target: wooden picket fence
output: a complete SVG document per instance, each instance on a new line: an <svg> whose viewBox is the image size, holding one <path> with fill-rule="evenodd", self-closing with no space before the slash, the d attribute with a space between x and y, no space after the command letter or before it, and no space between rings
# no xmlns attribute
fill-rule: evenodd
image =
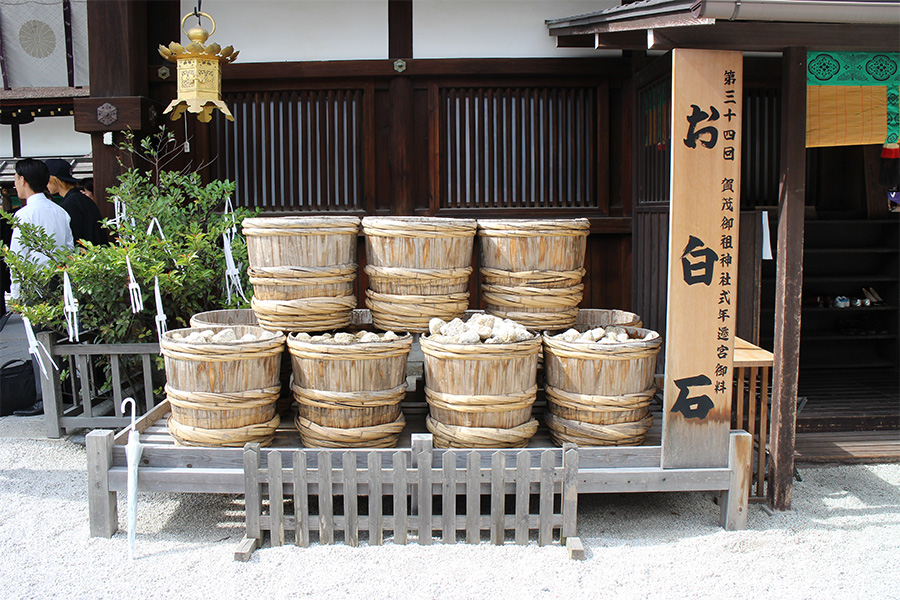
<svg viewBox="0 0 900 600"><path fill-rule="evenodd" d="M434 450L430 434L415 434L411 448L380 450L261 449L258 444L247 444L244 449L246 535L235 554L235 560L248 560L253 551L262 544L264 532L269 532L272 547L285 544L286 532L293 532L294 544L306 548L315 536L320 544L334 544L338 533L347 545L358 546L362 532L370 545L381 545L388 530L395 544L405 544L413 533L420 545L432 544L435 530L444 544L456 543L461 532L466 543L479 544L483 531L489 531L491 544L502 544L510 531L516 544L527 544L530 532L537 532L537 543L542 546L552 543L555 531L575 558L582 547L576 536L578 449L573 445L550 449L480 450ZM433 513L439 497L440 514ZM385 496L393 497L386 507Z"/></svg>

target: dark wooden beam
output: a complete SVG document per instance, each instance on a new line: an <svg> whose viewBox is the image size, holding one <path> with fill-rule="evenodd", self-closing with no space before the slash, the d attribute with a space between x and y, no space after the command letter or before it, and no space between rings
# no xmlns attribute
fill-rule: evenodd
<svg viewBox="0 0 900 600"><path fill-rule="evenodd" d="M407 59L407 69L400 75L394 69L393 60L284 62L270 63L233 63L223 68L223 79L225 88L231 82L250 80L293 81L301 79L308 83L316 80L329 81L360 78L403 76L450 76L454 77L503 75L544 76L558 77L563 76L627 76L631 70L628 62L616 57L600 57L596 58L474 59ZM172 77L163 80L159 75L157 65L145 69L145 75L152 83L172 84Z"/></svg>
<svg viewBox="0 0 900 600"><path fill-rule="evenodd" d="M897 29L895 25L853 24L717 21L714 25L705 25L657 28L653 30L655 42L652 50L666 50L674 48L691 48L744 51L781 51L786 48L804 46L811 50L852 51L885 51L896 52L897 40ZM625 49L647 48L646 30L608 32L595 32L596 26L567 31L564 35L592 35L596 33L599 47L619 47Z"/></svg>
<svg viewBox="0 0 900 600"><path fill-rule="evenodd" d="M785 51L783 58L781 151L781 180L779 194L779 213L777 238L773 385L772 392L770 455L767 493L769 506L774 510L789 510L791 505L794 458L799 364L805 199L806 153L806 63L807 49L803 47L791 47Z"/></svg>
<svg viewBox="0 0 900 600"><path fill-rule="evenodd" d="M388 0L388 55L390 59L408 59L413 57L413 0Z"/></svg>

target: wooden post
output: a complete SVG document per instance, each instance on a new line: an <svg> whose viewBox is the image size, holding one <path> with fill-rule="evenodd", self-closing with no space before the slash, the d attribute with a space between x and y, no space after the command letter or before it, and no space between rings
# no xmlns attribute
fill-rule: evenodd
<svg viewBox="0 0 900 600"><path fill-rule="evenodd" d="M503 545L505 534L504 526L505 514L505 456L500 450L493 452L492 459L491 483L490 524L490 538L491 544L498 545Z"/></svg>
<svg viewBox="0 0 900 600"><path fill-rule="evenodd" d="M737 296L737 256L739 245L741 121L742 117L742 74L743 58L740 52L674 49L672 61L672 133L668 287L662 450L663 468L706 467L725 467L728 463Z"/></svg>
<svg viewBox="0 0 900 600"><path fill-rule="evenodd" d="M112 464L112 453L114 438L114 432L107 430L93 430L86 435L86 448L88 468L90 536L110 538L117 530L118 517L116 493L109 490L109 470Z"/></svg>
<svg viewBox="0 0 900 600"><path fill-rule="evenodd" d="M59 374L48 364L47 377L41 372L41 389L46 432L49 438L56 439L62 437L62 430L60 424L60 417L62 413L62 394ZM36 337L47 349L49 354L53 356L54 334L50 332L41 332Z"/></svg>
<svg viewBox="0 0 900 600"><path fill-rule="evenodd" d="M307 455L301 448L294 451L292 463L293 477L294 510L295 516L295 544L302 547L309 547L309 519Z"/></svg>
<svg viewBox="0 0 900 600"><path fill-rule="evenodd" d="M562 518L561 543L566 543L567 538L577 536L577 500L578 496L577 485L579 457L577 448L574 444L566 443L563 447L563 472L562 495Z"/></svg>
<svg viewBox="0 0 900 600"><path fill-rule="evenodd" d="M246 533L245 537L251 540L256 540L257 547L262 537L260 521L262 506L262 500L259 480L260 458L260 445L256 443L249 443L244 445L243 454L244 477L245 487L245 511Z"/></svg>
<svg viewBox="0 0 900 600"><path fill-rule="evenodd" d="M742 430L731 431L729 449L729 468L731 472L731 478L728 490L724 493L721 509L721 526L727 530L742 530L747 528L747 516L752 476L752 460L753 438L750 434Z"/></svg>
<svg viewBox="0 0 900 600"><path fill-rule="evenodd" d="M806 48L794 47L786 50L783 56L781 154L781 183L779 193L779 214L777 239L773 386L772 395L769 484L767 494L768 504L772 510L789 510L791 506L792 482L794 462L797 386L798 387L805 199L806 151L805 145L806 101Z"/></svg>
<svg viewBox="0 0 900 600"><path fill-rule="evenodd" d="M272 546L283 546L285 538L284 518L283 478L282 457L281 452L275 450L267 453L267 476L269 496L270 533Z"/></svg>

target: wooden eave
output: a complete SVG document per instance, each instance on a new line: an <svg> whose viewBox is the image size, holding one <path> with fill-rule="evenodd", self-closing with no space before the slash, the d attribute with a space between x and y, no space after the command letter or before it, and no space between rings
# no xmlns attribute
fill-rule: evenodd
<svg viewBox="0 0 900 600"><path fill-rule="evenodd" d="M661 16L624 21L588 23L575 26L551 29L551 35L557 36L559 47L588 47L639 50L669 50L678 47L743 51L781 51L788 47L805 47L810 50L892 52L897 50L898 30L896 24L814 23L746 21L726 21L707 19L695 19L688 15ZM652 32L653 44L648 48L648 32Z"/></svg>

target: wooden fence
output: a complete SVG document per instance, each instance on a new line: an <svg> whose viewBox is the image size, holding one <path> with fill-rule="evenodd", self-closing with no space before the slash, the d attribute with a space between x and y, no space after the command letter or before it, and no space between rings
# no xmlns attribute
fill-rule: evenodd
<svg viewBox="0 0 900 600"><path fill-rule="evenodd" d="M406 544L411 532L422 546L433 543L435 530L444 544L456 543L461 532L466 543L480 543L482 532L489 531L491 544L503 544L509 530L516 544L527 544L530 532L537 532L537 543L542 546L551 543L557 530L561 544L576 535L578 451L571 443L560 449L484 450L433 450L431 435L413 435L412 449L362 450L261 449L257 443L244 446L244 466L247 532L234 558L245 561L262 542L264 532L269 532L272 546L284 545L287 532L293 532L294 544L307 547L313 534L321 544L334 544L337 532L347 545L358 546L361 532L371 546L383 544L385 531L391 531L393 543ZM268 492L268 511L264 510L264 492ZM581 541L571 540L570 553ZM290 469L285 469L285 457L290 459ZM391 496L393 501L385 505L384 497ZM309 503L309 496L317 496L317 502ZM438 497L440 513L434 514Z"/></svg>
<svg viewBox="0 0 900 600"><path fill-rule="evenodd" d="M143 398L143 410L138 408L138 415L150 411L157 403L153 390L153 362L159 354L159 345L155 343L121 344L55 344L55 334L44 332L37 335L60 368L67 371L67 386L72 392L68 396L63 393L63 381L59 373L50 368L41 378L44 412L47 437L58 438L66 431L82 428L102 428L119 429L130 424L130 415L122 415L121 406L123 398L131 394L140 404ZM129 357L139 357L140 368L123 370L122 362ZM109 366L108 373L103 372L100 361Z"/></svg>

